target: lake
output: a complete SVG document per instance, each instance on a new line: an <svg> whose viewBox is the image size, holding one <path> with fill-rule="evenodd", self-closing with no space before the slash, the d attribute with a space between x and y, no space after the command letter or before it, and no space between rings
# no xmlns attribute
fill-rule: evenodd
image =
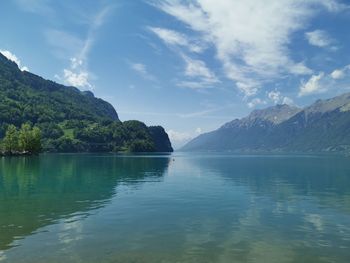
<svg viewBox="0 0 350 263"><path fill-rule="evenodd" d="M34 157L0 158L0 262L46 262L199 262L266 262L270 263L297 262L349 262L350 256L350 158L333 156L258 156L219 154L193 154L175 153L171 155L52 154Z"/></svg>

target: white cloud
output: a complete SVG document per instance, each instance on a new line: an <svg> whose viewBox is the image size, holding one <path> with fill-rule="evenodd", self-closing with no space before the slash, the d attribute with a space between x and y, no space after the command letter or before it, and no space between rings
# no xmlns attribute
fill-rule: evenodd
<svg viewBox="0 0 350 263"><path fill-rule="evenodd" d="M280 102L281 98L281 94L280 92L275 90L276 91L270 91L268 94L269 99L273 101L276 104Z"/></svg>
<svg viewBox="0 0 350 263"><path fill-rule="evenodd" d="M277 90L273 90L273 91L268 92L267 97L275 104L281 104L294 105L294 101L290 98L285 96L283 96L281 92Z"/></svg>
<svg viewBox="0 0 350 263"><path fill-rule="evenodd" d="M344 77L344 72L341 70L338 69L334 70L331 74L331 75L333 79L340 79Z"/></svg>
<svg viewBox="0 0 350 263"><path fill-rule="evenodd" d="M86 89L86 88L91 89L92 87L92 86L89 81L89 76L88 72L84 71L82 71L74 72L68 69L64 69L63 71L64 75L65 76L63 76L66 83L75 87Z"/></svg>
<svg viewBox="0 0 350 263"><path fill-rule="evenodd" d="M282 104L293 105L295 104L293 100L294 99L292 99L288 97L283 97Z"/></svg>
<svg viewBox="0 0 350 263"><path fill-rule="evenodd" d="M130 63L130 68L140 75L142 77L148 80L155 81L156 81L156 77L149 73L145 65L141 63Z"/></svg>
<svg viewBox="0 0 350 263"><path fill-rule="evenodd" d="M236 82L236 85L239 90L245 94L245 97L249 97L255 95L258 91L259 87L260 89L260 84L256 81L249 79L247 79L243 82L239 82L241 81Z"/></svg>
<svg viewBox="0 0 350 263"><path fill-rule="evenodd" d="M202 90L205 89L210 88L215 84L220 82L216 76L207 66L203 60L193 59L183 54L180 54L185 62L185 74L186 80L182 80L177 82L177 86L187 88L198 90Z"/></svg>
<svg viewBox="0 0 350 263"><path fill-rule="evenodd" d="M173 130L172 131L171 129L166 131L168 135L174 149L176 149L180 148L195 137L194 135L188 132L181 132Z"/></svg>
<svg viewBox="0 0 350 263"><path fill-rule="evenodd" d="M168 130L167 132L171 141L180 142L188 141L192 139L193 137L189 133L185 132L180 132L173 130Z"/></svg>
<svg viewBox="0 0 350 263"><path fill-rule="evenodd" d="M202 130L199 126L197 129L196 127L195 133L200 134L202 133Z"/></svg>
<svg viewBox="0 0 350 263"><path fill-rule="evenodd" d="M331 76L332 78L337 80L340 79L344 78L346 76L345 71L349 70L350 68L350 66L347 66L342 69L335 69L331 74Z"/></svg>
<svg viewBox="0 0 350 263"><path fill-rule="evenodd" d="M75 59L74 57L70 59L71 63L72 70L73 69L77 69L77 68L82 66L83 64L83 60L76 58Z"/></svg>
<svg viewBox="0 0 350 263"><path fill-rule="evenodd" d="M158 27L149 27L149 30L155 34L167 44L170 45L175 45L187 47L190 51L197 53L203 52L204 48L204 47L194 43L192 43L186 35L176 31Z"/></svg>
<svg viewBox="0 0 350 263"><path fill-rule="evenodd" d="M63 77L55 73L55 78L62 81L66 84L74 86L83 89L91 89L94 87L91 83L92 74L88 71L88 57L96 38L97 30L102 26L106 19L106 18L113 8L113 6L110 5L102 7L96 14L89 14L88 19L84 19L84 23L88 25L87 35L86 38L80 38L69 32L53 29L47 30L45 34L47 42L54 48L54 53L58 55L59 58L67 59L68 56L70 62L68 67L63 69Z"/></svg>
<svg viewBox="0 0 350 263"><path fill-rule="evenodd" d="M144 64L138 63L132 63L131 66L132 69L137 72L141 74L147 74L146 66Z"/></svg>
<svg viewBox="0 0 350 263"><path fill-rule="evenodd" d="M297 63L295 64L290 67L290 71L292 74L299 75L309 75L313 73L313 70L309 68L303 63Z"/></svg>
<svg viewBox="0 0 350 263"><path fill-rule="evenodd" d="M180 55L185 62L185 76L191 79L189 80L182 80L177 83L177 86L187 88L201 90L210 87L213 83L218 83L219 81L215 75L207 66L204 61L196 59L191 58L180 51ZM166 29L157 27L149 27L149 30L154 33L167 44L173 46L181 46L186 48L193 52L199 53L203 51L204 47L196 44L192 43L186 35L173 30Z"/></svg>
<svg viewBox="0 0 350 263"><path fill-rule="evenodd" d="M336 0L322 0L318 1L329 11L332 12L338 12L346 10L350 9L349 8L349 6L345 4L341 3L340 3Z"/></svg>
<svg viewBox="0 0 350 263"><path fill-rule="evenodd" d="M171 139L172 144L175 149L179 148L184 145L188 142L202 133L204 131L199 127L194 130L195 131L187 132L183 132L172 130L173 129L167 130L167 131L170 141Z"/></svg>
<svg viewBox="0 0 350 263"><path fill-rule="evenodd" d="M249 108L253 108L259 105L265 105L266 103L267 102L259 98L255 98L253 99L247 104Z"/></svg>
<svg viewBox="0 0 350 263"><path fill-rule="evenodd" d="M299 90L299 94L297 95L301 96L299 97L311 94L320 93L326 91L326 87L323 85L321 80L323 79L325 75L324 72L322 72L317 75L315 75L311 76L309 80L301 85Z"/></svg>
<svg viewBox="0 0 350 263"><path fill-rule="evenodd" d="M342 92L350 90L350 65L347 65L342 68L336 69L327 74L322 72L317 75L313 75L308 81L302 83L299 89L299 97L302 96L321 93L326 92L333 90L333 91Z"/></svg>
<svg viewBox="0 0 350 263"><path fill-rule="evenodd" d="M305 33L305 35L310 45L316 46L319 47L327 47L331 45L334 41L331 38L326 31L320 30L316 30L314 31Z"/></svg>
<svg viewBox="0 0 350 263"><path fill-rule="evenodd" d="M54 77L59 81L63 81L65 84L76 87L82 90L91 90L93 89L93 85L91 83L90 78L91 80L91 75L88 71L86 65L85 65L83 60L75 57L72 58L70 58L70 64L69 68L67 68L63 69L63 74L62 76L57 74L56 73Z"/></svg>
<svg viewBox="0 0 350 263"><path fill-rule="evenodd" d="M311 74L312 70L300 62L293 61L289 55L289 45L293 33L304 28L307 21L315 15L321 8L333 12L342 11L345 7L332 0L269 0L265 1L255 0L238 1L226 0L211 1L207 0L194 0L184 2L180 1L157 1L155 5L162 10L185 24L197 34L201 34L199 41L207 42L216 49L216 57L221 61L226 77L234 81L239 89L247 96L255 95L263 83L281 77L286 74Z"/></svg>
<svg viewBox="0 0 350 263"><path fill-rule="evenodd" d="M189 77L196 77L200 78L203 82L205 82L209 84L217 83L218 81L214 73L210 71L210 70L206 65L204 61L193 59L184 55L182 56L186 64L185 71L185 75Z"/></svg>
<svg viewBox="0 0 350 263"><path fill-rule="evenodd" d="M16 63L21 71L29 71L28 67L24 66L21 65L21 61L20 60L16 55L11 52L7 50L0 50L0 54L1 53L8 59Z"/></svg>

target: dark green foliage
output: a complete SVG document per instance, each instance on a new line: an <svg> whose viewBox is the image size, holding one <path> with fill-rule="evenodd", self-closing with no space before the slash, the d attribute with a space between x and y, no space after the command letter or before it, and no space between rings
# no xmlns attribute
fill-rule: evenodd
<svg viewBox="0 0 350 263"><path fill-rule="evenodd" d="M136 139L138 140L133 140L128 146L128 151L131 152L151 152L155 151L155 147L153 143L153 142L146 140L140 140Z"/></svg>
<svg viewBox="0 0 350 263"><path fill-rule="evenodd" d="M173 150L173 149L169 140L168 135L165 131L163 127L159 126L150 126L149 129L157 150L157 151L162 152L172 152Z"/></svg>
<svg viewBox="0 0 350 263"><path fill-rule="evenodd" d="M161 137L157 139L154 132L143 123L138 121L132 121L120 122L117 113L109 103L94 97L93 93L89 91L82 92L74 87L67 87L44 79L31 73L20 71L15 63L8 60L0 52L0 138L3 138L9 125L13 125L11 129L21 127L22 123L27 123L23 132L28 134L28 126L33 125L41 130L42 144L42 150L48 152L93 152L142 151L171 151L172 149L167 134L159 133ZM28 144L21 136L22 148ZM32 152L38 149L31 148ZM169 148L162 145L170 145Z"/></svg>

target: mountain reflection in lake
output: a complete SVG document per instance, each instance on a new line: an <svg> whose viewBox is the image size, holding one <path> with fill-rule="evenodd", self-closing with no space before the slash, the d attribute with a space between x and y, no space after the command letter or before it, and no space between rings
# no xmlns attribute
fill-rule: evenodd
<svg viewBox="0 0 350 263"><path fill-rule="evenodd" d="M247 156L216 154L200 154L192 155L176 153L172 155L46 155L28 158L0 158L0 262L346 262L350 257L350 163L346 157L324 156Z"/></svg>

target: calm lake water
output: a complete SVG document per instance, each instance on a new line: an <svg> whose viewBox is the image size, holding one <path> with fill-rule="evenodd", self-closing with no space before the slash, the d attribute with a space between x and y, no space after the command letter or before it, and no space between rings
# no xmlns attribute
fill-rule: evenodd
<svg viewBox="0 0 350 263"><path fill-rule="evenodd" d="M82 155L44 155L28 158L0 158L0 262L66 262L199 262L265 262L269 263L298 262L350 262L350 158L319 156L252 156L193 154L176 153L172 155L149 155L121 156L101 154Z"/></svg>

